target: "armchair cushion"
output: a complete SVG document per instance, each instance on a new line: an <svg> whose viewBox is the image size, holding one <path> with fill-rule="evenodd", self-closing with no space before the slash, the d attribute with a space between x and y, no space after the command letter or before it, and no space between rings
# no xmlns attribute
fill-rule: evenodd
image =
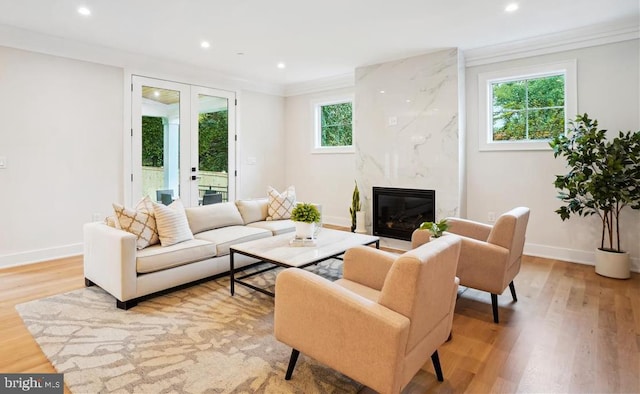
<svg viewBox="0 0 640 394"><path fill-rule="evenodd" d="M352 281L379 291L381 290L388 272L398 255L369 247L363 246L359 246L350 249L344 254L343 275L344 279Z"/></svg>

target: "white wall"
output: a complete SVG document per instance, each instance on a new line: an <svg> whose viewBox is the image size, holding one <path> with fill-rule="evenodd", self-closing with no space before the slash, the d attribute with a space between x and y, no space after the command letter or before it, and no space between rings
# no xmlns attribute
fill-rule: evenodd
<svg viewBox="0 0 640 394"><path fill-rule="evenodd" d="M287 155L285 145L284 108L285 98L262 93L243 91L239 96L239 107L238 122L239 134L238 169L239 175L238 198L266 197L266 188L271 185L282 190L285 186L285 159Z"/></svg>
<svg viewBox="0 0 640 394"><path fill-rule="evenodd" d="M6 156L9 168L0 170L0 266L39 260L81 252L82 224L91 220L93 213L101 213L122 195L122 168L123 70L118 68L7 48L0 46L0 156Z"/></svg>
<svg viewBox="0 0 640 394"><path fill-rule="evenodd" d="M490 211L499 214L516 206L529 206L531 210L525 253L587 263L593 263L593 250L600 245L600 225L597 218L573 218L563 223L554 211L561 206L561 201L556 198L557 192L553 185L554 175L565 173L564 161L553 157L552 151L479 152L478 147L478 133L483 132L478 125L478 73L573 59L577 59L578 85L578 113L589 113L591 118L598 119L600 127L616 133L620 130L640 131L640 100L639 95L640 79L640 39L623 42L467 68L466 73L467 135L467 218L486 222ZM623 248L630 252L635 271L640 271L640 212L627 210L622 223Z"/></svg>
<svg viewBox="0 0 640 394"><path fill-rule="evenodd" d="M128 88L131 73L217 88L217 79L183 73L179 68L171 72L155 67L128 69L4 47L0 48L0 156L7 157L8 169L0 169L0 252L0 267L52 259L82 253L82 224L111 214L113 202L125 203L125 186L129 183L126 167L129 160L123 139L130 127L130 95ZM239 91L238 125L239 143L238 169L239 173L238 198L265 196L267 185L285 186L285 150L283 121L284 99L280 96L246 90ZM225 81L224 88L233 89L234 81ZM247 164L249 157L256 158L256 165Z"/></svg>
<svg viewBox="0 0 640 394"><path fill-rule="evenodd" d="M341 88L317 93L292 96L285 98L286 161L286 185L295 185L298 201L311 201L322 205L323 213L323 222L345 226L351 226L349 210L355 177L355 153L312 153L314 133L314 102L319 101L346 94L353 95L353 88Z"/></svg>

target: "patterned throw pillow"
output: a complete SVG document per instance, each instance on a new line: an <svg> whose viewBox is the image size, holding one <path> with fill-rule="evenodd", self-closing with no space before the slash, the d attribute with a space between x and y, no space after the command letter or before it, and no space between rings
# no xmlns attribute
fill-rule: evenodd
<svg viewBox="0 0 640 394"><path fill-rule="evenodd" d="M181 242L194 239L193 235L190 229L184 206L178 198L168 206L152 202L160 240L161 246L169 246Z"/></svg>
<svg viewBox="0 0 640 394"><path fill-rule="evenodd" d="M270 186L268 188L268 213L267 220L275 220L290 219L292 211L296 205L295 186L289 186L283 193L279 193L277 190Z"/></svg>
<svg viewBox="0 0 640 394"><path fill-rule="evenodd" d="M139 202L134 209L130 209L116 203L112 203L119 228L137 236L136 246L139 250L159 242L158 233L152 203L150 198L146 196Z"/></svg>

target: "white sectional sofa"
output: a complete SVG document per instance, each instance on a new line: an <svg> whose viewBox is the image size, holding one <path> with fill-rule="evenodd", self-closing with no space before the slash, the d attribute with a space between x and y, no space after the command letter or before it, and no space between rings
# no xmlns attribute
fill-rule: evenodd
<svg viewBox="0 0 640 394"><path fill-rule="evenodd" d="M294 231L295 227L291 220L279 220L267 221L267 208L268 200L266 198L214 204L190 208L186 208L187 219L194 239L163 247L159 243L137 251L135 235L102 222L87 223L84 227L84 270L85 282L87 286L97 285L115 297L117 308L126 309L136 305L140 298L154 293L199 280L223 275L229 271L229 249L231 245L257 239ZM238 255L234 262L237 268L256 262L255 259Z"/></svg>

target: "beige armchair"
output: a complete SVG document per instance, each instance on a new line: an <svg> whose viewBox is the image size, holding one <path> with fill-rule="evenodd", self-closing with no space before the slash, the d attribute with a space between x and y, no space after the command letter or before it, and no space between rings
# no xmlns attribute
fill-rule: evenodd
<svg viewBox="0 0 640 394"><path fill-rule="evenodd" d="M526 231L530 210L525 207L517 207L500 216L493 226L458 218L448 218L449 226L448 232L458 235L462 238L462 244L457 272L461 285L491 293L494 323L499 323L498 304L498 295L503 293L507 286L509 286L513 300L518 301L513 280L520 270ZM415 247L425 242L427 232L417 230L412 238L412 245Z"/></svg>
<svg viewBox="0 0 640 394"><path fill-rule="evenodd" d="M437 349L450 335L458 284L455 274L461 244L460 237L449 235L400 255L393 254L368 247L358 247L348 250L344 257L343 278L333 282L304 270L292 268L279 273L276 282L275 315L275 338L293 348L285 379L290 380L300 351L324 364L381 393L398 393L424 365L430 356L439 382L443 380Z"/></svg>

